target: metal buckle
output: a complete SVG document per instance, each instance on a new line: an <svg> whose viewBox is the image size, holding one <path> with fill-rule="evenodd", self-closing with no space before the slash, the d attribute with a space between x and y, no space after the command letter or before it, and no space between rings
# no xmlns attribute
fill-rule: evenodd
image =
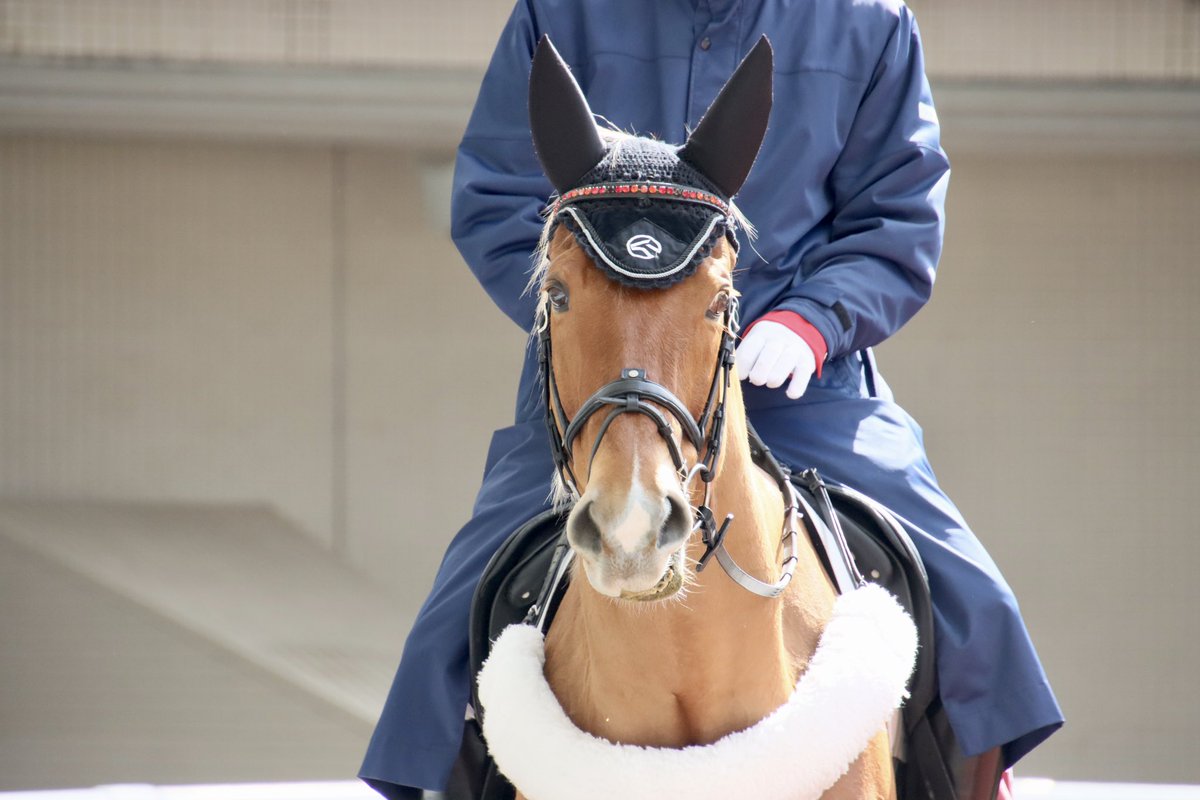
<svg viewBox="0 0 1200 800"><path fill-rule="evenodd" d="M705 551L697 562L696 573L702 572L707 565L711 557L721 548L733 518L733 514L728 514L718 529L715 518L710 508L705 505L697 509L698 526L702 532L702 540L706 547Z"/></svg>

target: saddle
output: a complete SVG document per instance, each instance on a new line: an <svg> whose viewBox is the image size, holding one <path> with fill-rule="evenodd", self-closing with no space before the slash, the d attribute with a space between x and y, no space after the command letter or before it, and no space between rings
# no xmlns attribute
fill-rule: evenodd
<svg viewBox="0 0 1200 800"><path fill-rule="evenodd" d="M916 668L908 684L909 697L902 709L903 749L893 757L900 800L956 800L965 793L959 788L964 760L940 701L936 677L932 609L927 576L909 536L888 509L852 489L822 479L813 469L789 476L806 508L805 523L811 540L832 579L845 570L839 566L841 548L830 547L829 530L840 528L857 571L867 580L881 585L894 594L916 623L920 643ZM471 672L477 675L488 655L491 644L507 625L527 622L548 629L569 580L565 526L566 512L548 511L534 518L514 533L492 557L474 594L470 623L469 639ZM513 800L515 792L488 755L479 720L468 714L460 751L445 796L449 800ZM472 686L472 709L482 708Z"/></svg>

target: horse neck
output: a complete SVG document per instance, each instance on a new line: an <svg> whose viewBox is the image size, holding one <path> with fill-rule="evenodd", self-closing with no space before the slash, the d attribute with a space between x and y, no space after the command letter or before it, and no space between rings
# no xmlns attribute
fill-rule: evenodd
<svg viewBox="0 0 1200 800"><path fill-rule="evenodd" d="M585 579L574 580L547 644L547 675L563 707L581 728L610 739L649 745L672 746L709 742L751 725L787 701L797 677L797 665L785 639L785 601L753 595L730 579L714 560L695 579L682 600L645 605L617 604L590 589ZM785 505L777 485L753 464L748 445L745 414L738 385L730 388L725 444L712 498L718 521L731 512L735 516L725 543L730 555L749 573L771 583L779 577L778 551ZM693 560L704 551L697 535L688 547ZM615 723L614 707L620 708L620 723Z"/></svg>
<svg viewBox="0 0 1200 800"><path fill-rule="evenodd" d="M713 482L711 502L716 519L721 522L727 514L735 515L725 545L731 556L751 574L768 583L776 581L780 575L779 548L787 503L775 481L754 464L750 451L747 422L739 384L730 385L726 406L727 428L717 475ZM701 574L712 591L740 598L744 595L755 596L738 586L718 569L714 569L710 577L707 571ZM778 604L767 603L764 607L777 607ZM692 543L699 553L698 543Z"/></svg>

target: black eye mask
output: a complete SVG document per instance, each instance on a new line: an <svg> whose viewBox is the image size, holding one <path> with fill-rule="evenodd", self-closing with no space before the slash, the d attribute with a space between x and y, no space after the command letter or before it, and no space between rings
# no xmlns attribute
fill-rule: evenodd
<svg viewBox="0 0 1200 800"><path fill-rule="evenodd" d="M693 274L699 264L709 257L718 240L727 234L735 250L737 246L728 201L691 166L677 157L675 147L647 140L621 140L609 150L599 164L586 175L580 185L563 193L553 208L554 224L564 223L580 245L607 276L623 284L645 288L667 287Z"/></svg>

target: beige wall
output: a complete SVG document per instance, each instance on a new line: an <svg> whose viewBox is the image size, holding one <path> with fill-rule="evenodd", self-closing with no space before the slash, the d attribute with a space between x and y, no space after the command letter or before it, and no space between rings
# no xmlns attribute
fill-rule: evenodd
<svg viewBox="0 0 1200 800"><path fill-rule="evenodd" d="M346 554L353 563L392 584L410 602L423 600L448 539L467 519L477 490L491 431L512 423L516 384L527 336L495 309L459 257L447 233L433 227L420 200L420 158L391 151L351 151L345 155L346 273L345 301L346 513Z"/></svg>
<svg viewBox="0 0 1200 800"><path fill-rule="evenodd" d="M442 232L430 228L416 188L426 156L398 151L14 137L0 140L0 495L199 501L266 501L372 577L391 584L408 610L421 601L446 542L468 514L490 430L508 420L523 336L488 304ZM955 157L946 253L934 302L909 328L881 350L880 361L901 400L924 425L934 466L1015 586L1072 724L1029 760L1026 774L1106 779L1200 781L1191 753L1200 734L1198 591L1190 574L1200 557L1191 485L1200 470L1200 419L1193 413L1200 279L1193 256L1200 248L1200 161L1175 159L994 159Z"/></svg>
<svg viewBox="0 0 1200 800"><path fill-rule="evenodd" d="M411 154L319 148L0 138L0 493L146 500L269 501L311 535L395 588L410 603L420 602L445 537L468 515L490 431L509 421L523 334L493 311L443 233L430 233L419 184L422 158Z"/></svg>
<svg viewBox="0 0 1200 800"><path fill-rule="evenodd" d="M1190 0L912 0L909 4L917 15L927 52L929 73L935 77L1014 79L1043 81L1050 79L1153 80L1193 80L1200 76L1200 6Z"/></svg>
<svg viewBox="0 0 1200 800"><path fill-rule="evenodd" d="M514 4L508 0L209 0L120 0L0 0L0 53L55 57L158 58L321 65L354 64L389 65L441 64L482 68L495 44L497 32ZM928 45L930 70L937 77L1155 79L1195 79L1200 77L1200 6L1190 0L912 0Z"/></svg>
<svg viewBox="0 0 1200 800"><path fill-rule="evenodd" d="M332 171L329 153L268 147L235 153L220 147L5 139L0 142L0 248L3 276L0 307L5 332L0 345L2 484L8 492L105 497L240 499L289 497L288 514L323 541L331 541L332 369Z"/></svg>

